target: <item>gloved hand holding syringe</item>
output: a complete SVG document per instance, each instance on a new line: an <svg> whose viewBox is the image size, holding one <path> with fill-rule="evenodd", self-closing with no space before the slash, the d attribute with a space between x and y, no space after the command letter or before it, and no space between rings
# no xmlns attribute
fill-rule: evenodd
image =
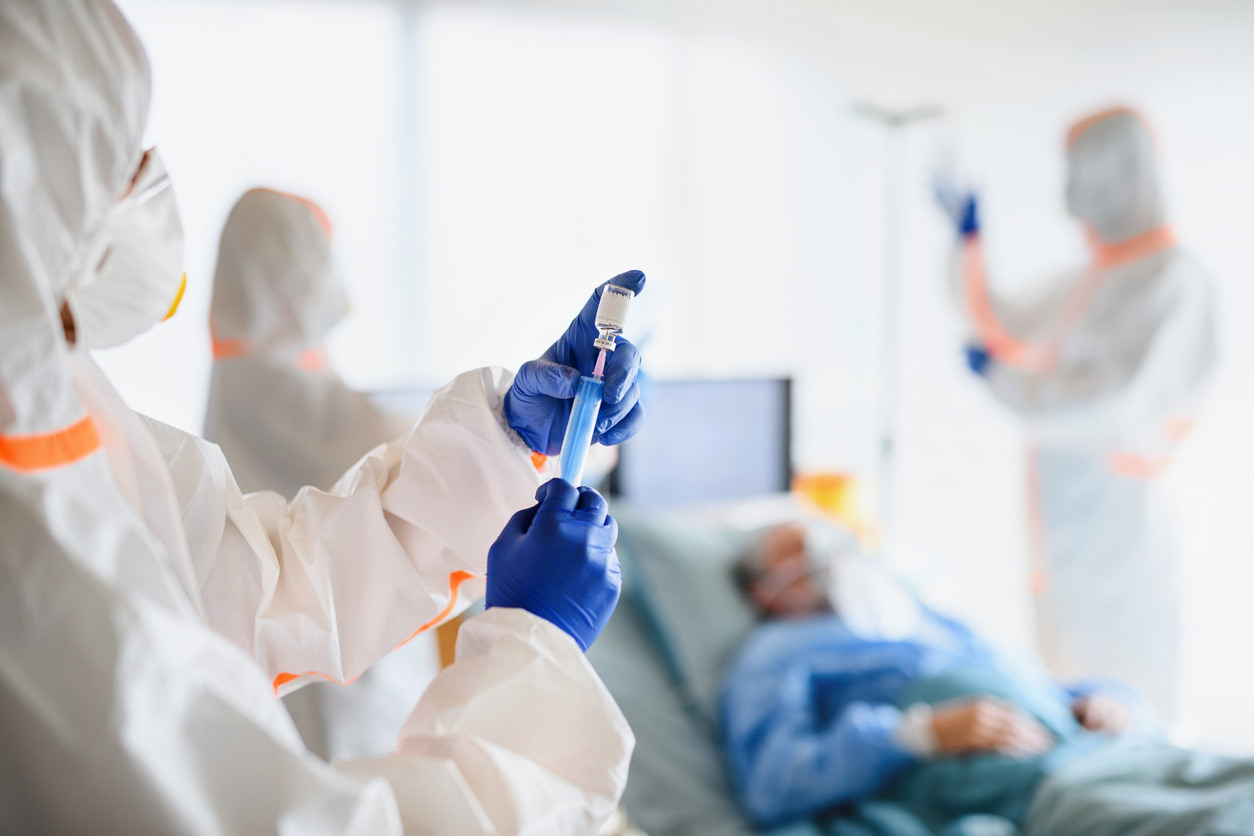
<svg viewBox="0 0 1254 836"><path fill-rule="evenodd" d="M533 450L551 456L561 453L561 478L578 486L590 444L595 441L610 447L632 436L644 421L636 376L641 360L635 346L621 336L632 299L642 291L646 279L641 271L627 271L598 288L561 338L539 359L522 365L505 400L505 416L511 427L520 433Z"/></svg>
<svg viewBox="0 0 1254 836"><path fill-rule="evenodd" d="M560 459L560 475L566 481L576 486L580 484L601 405L607 352L615 352L617 336L623 332L634 291L610 283L602 288L594 324L600 334L593 342L599 351L592 375L580 377L562 447Z"/></svg>

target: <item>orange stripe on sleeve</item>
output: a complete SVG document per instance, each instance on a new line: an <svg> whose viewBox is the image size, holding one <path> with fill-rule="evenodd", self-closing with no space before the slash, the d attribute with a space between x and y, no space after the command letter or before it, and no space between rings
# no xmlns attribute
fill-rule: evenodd
<svg viewBox="0 0 1254 836"><path fill-rule="evenodd" d="M1166 456L1160 457L1141 456L1129 453L1116 453L1108 456L1107 463L1108 469L1114 474L1128 478L1144 480L1152 480L1161 477L1171 463L1171 458Z"/></svg>
<svg viewBox="0 0 1254 836"><path fill-rule="evenodd" d="M327 364L326 354L323 350L314 348L302 351L298 357L297 364L298 368L306 372L312 373L320 371L326 368Z"/></svg>
<svg viewBox="0 0 1254 836"><path fill-rule="evenodd" d="M441 623L451 614L457 603L459 587L467 580L479 577L475 574L463 571L457 571L450 574L449 579L449 600L445 608L431 620L421 626L397 646L394 650L409 642L420 634ZM302 676L309 675L317 675L322 676L330 681L337 682L333 678L315 671L309 671L303 674L283 673L276 676L272 683L276 694L280 687ZM355 679L343 684L351 684Z"/></svg>
<svg viewBox="0 0 1254 836"><path fill-rule="evenodd" d="M1034 370L1042 366L1045 360L1035 346L1018 340L1005 330L996 313L989 297L982 245L976 237L965 239L962 246L961 264L964 300L980 340L991 355L998 361L1025 370Z"/></svg>
<svg viewBox="0 0 1254 836"><path fill-rule="evenodd" d="M1025 464L1026 497L1027 501L1026 518L1029 537L1029 587L1032 595L1040 597L1048 591L1052 582L1047 540L1045 535L1044 514L1040 489L1039 453L1035 448L1028 448Z"/></svg>
<svg viewBox="0 0 1254 836"><path fill-rule="evenodd" d="M246 344L244 339L218 339L214 338L212 342L212 348L213 360L218 361L232 359L245 356L246 352Z"/></svg>
<svg viewBox="0 0 1254 836"><path fill-rule="evenodd" d="M100 439L94 423L90 416L84 416L81 420L62 429L48 433L6 436L0 435L0 464L22 472L33 472L65 465L80 460L100 448Z"/></svg>
<svg viewBox="0 0 1254 836"><path fill-rule="evenodd" d="M427 630L439 624L451 614L456 605L458 598L458 590L465 581L479 577L471 573L463 571L458 571L450 574L449 579L450 594L448 604L437 616L417 629L406 639L397 646L398 648Z"/></svg>
<svg viewBox="0 0 1254 836"><path fill-rule="evenodd" d="M281 686L299 677L301 675L289 673L280 673L273 681L273 687L276 693ZM307 672L311 674L316 672Z"/></svg>
<svg viewBox="0 0 1254 836"><path fill-rule="evenodd" d="M1173 442L1181 442L1188 438L1196 428L1197 420L1194 416L1179 416L1165 420L1162 426L1162 434L1164 439Z"/></svg>

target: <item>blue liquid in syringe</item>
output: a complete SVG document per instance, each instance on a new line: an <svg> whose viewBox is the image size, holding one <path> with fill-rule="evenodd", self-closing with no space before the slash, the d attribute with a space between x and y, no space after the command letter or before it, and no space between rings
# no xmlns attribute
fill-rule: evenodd
<svg viewBox="0 0 1254 836"><path fill-rule="evenodd" d="M602 399L603 381L591 377L581 376L573 403L571 416L566 430L560 455L560 477L574 486L580 485L586 460L591 443Z"/></svg>

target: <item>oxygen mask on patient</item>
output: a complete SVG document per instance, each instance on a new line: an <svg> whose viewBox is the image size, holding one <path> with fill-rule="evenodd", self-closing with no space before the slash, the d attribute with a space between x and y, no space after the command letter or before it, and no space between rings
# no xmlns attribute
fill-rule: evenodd
<svg viewBox="0 0 1254 836"><path fill-rule="evenodd" d="M826 523L807 523L805 549L813 584L825 590L832 609L851 632L863 639L878 641L899 641L918 637L925 624L923 607L910 589L878 558L865 555L854 534Z"/></svg>

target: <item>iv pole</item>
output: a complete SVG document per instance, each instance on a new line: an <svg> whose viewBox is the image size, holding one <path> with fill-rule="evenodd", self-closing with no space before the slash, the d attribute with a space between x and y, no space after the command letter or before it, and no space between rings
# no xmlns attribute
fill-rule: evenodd
<svg viewBox="0 0 1254 836"><path fill-rule="evenodd" d="M905 133L918 124L941 117L945 111L939 106L925 106L895 111L868 103L853 103L851 110L856 115L881 126L886 130L884 269L882 289L881 378L879 405L878 493L876 503L880 526L880 550L886 553L893 543L896 448L896 420L899 377L899 342L901 291L901 249L903 242L903 142Z"/></svg>

